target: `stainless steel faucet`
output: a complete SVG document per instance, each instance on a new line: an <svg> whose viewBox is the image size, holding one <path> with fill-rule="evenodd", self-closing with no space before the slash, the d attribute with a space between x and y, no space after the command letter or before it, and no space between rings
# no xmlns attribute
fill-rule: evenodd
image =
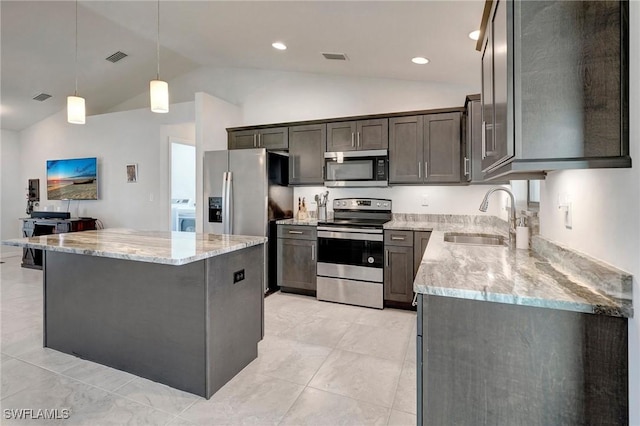
<svg viewBox="0 0 640 426"><path fill-rule="evenodd" d="M489 202L489 198L492 193L502 190L508 193L511 199L510 215L509 232L509 244L512 248L515 247L516 221L516 216L515 197L513 193L508 189L503 187L496 187L491 189L486 193L484 198L479 208L480 211L485 212L487 211Z"/></svg>

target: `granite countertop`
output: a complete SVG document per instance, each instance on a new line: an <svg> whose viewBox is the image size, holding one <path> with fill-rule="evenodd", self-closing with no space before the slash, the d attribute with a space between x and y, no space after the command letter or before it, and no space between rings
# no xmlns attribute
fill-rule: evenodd
<svg viewBox="0 0 640 426"><path fill-rule="evenodd" d="M268 238L253 236L205 234L163 231L142 231L113 228L101 230L66 233L8 240L1 242L6 245L62 252L172 265L181 265L265 243Z"/></svg>
<svg viewBox="0 0 640 426"><path fill-rule="evenodd" d="M318 221L316 218L312 218L300 220L295 218L291 218L289 219L285 219L277 220L276 223L278 225L294 225L313 226L317 226Z"/></svg>
<svg viewBox="0 0 640 426"><path fill-rule="evenodd" d="M609 265L538 236L532 237L532 250L512 249L506 246L467 245L444 242L445 232L484 233L506 235L506 222L503 227L487 224L469 224L416 221L415 226L408 221L385 224L386 229L432 230L431 236L414 282L414 292L434 295L549 308L621 317L632 317L632 276Z"/></svg>

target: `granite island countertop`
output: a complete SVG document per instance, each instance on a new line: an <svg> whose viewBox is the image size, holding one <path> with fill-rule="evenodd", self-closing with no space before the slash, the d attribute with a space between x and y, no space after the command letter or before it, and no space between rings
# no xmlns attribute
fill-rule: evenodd
<svg viewBox="0 0 640 426"><path fill-rule="evenodd" d="M506 246L470 245L450 243L443 240L446 232L462 232L472 234L506 234L506 223L503 227L486 224L419 222L413 227L410 220L404 223L397 222L385 224L385 229L401 229L430 230L432 233L414 282L414 292L424 294L548 308L621 317L632 317L632 276L595 259L556 244L539 236L532 237L532 250L512 249Z"/></svg>
<svg viewBox="0 0 640 426"><path fill-rule="evenodd" d="M142 231L119 228L108 229L47 235L28 238L5 240L2 244L20 247L94 256L172 265L181 265L265 243L268 238L255 236L204 234L182 232L160 231Z"/></svg>

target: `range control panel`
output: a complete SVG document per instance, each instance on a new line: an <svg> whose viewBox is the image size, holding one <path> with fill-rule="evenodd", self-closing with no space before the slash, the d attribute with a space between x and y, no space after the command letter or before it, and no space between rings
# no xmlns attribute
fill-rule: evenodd
<svg viewBox="0 0 640 426"><path fill-rule="evenodd" d="M372 211L370 210L379 211L391 211L391 200L385 199L374 199L352 198L344 198L342 199L334 199L333 204L334 210L359 210Z"/></svg>

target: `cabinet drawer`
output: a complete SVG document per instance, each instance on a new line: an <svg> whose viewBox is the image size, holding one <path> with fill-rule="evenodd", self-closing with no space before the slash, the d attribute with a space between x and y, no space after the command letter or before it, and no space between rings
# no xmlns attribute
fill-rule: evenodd
<svg viewBox="0 0 640 426"><path fill-rule="evenodd" d="M413 246L413 231L401 230L384 230L384 241L385 245L400 246Z"/></svg>
<svg viewBox="0 0 640 426"><path fill-rule="evenodd" d="M277 230L277 237L280 238L300 239L309 240L315 240L317 236L316 226L292 225L278 225Z"/></svg>

